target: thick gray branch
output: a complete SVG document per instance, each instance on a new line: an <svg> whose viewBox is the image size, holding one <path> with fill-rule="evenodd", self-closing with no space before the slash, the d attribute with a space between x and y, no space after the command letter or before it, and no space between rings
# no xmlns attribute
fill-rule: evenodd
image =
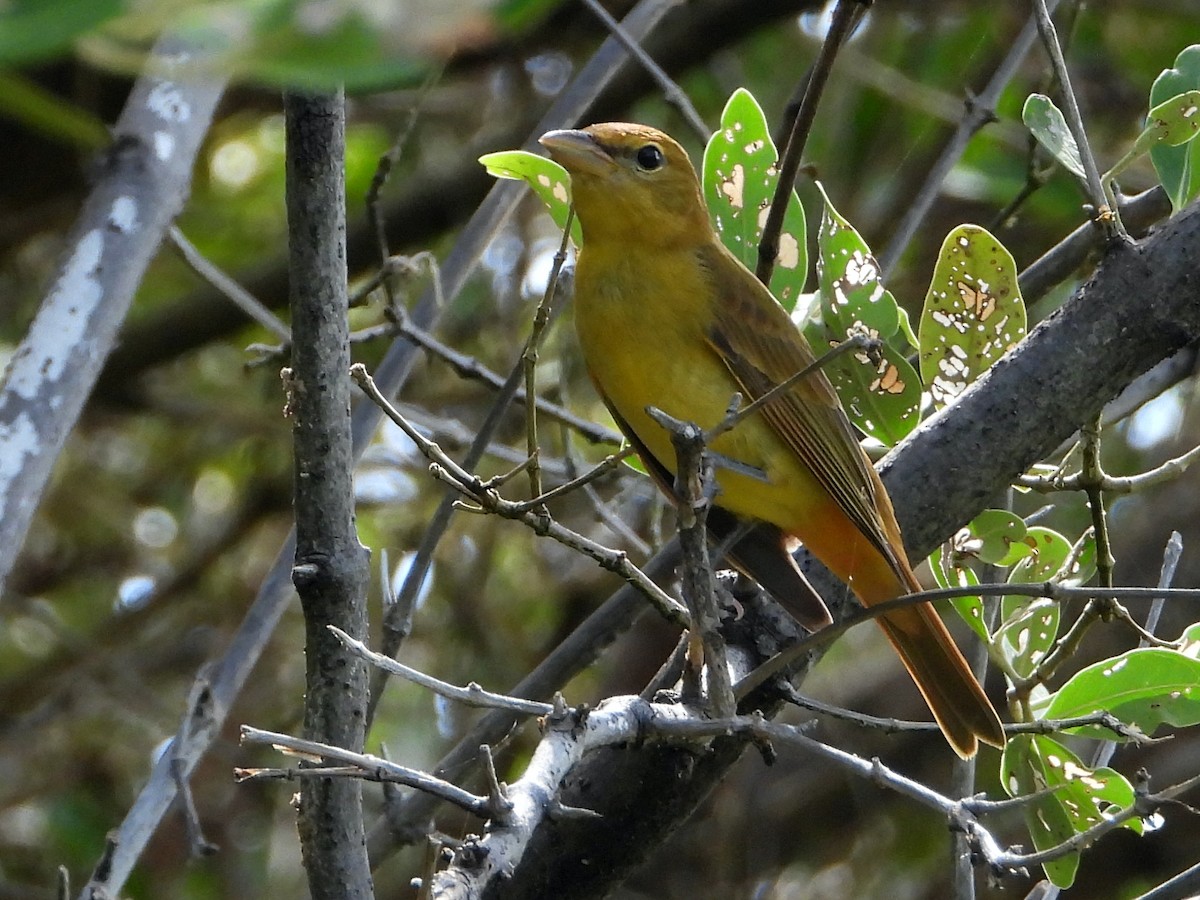
<svg viewBox="0 0 1200 900"><path fill-rule="evenodd" d="M1200 205L1193 205L1138 245L1116 245L1091 279L1062 309L1033 331L1024 343L950 407L921 427L889 457L884 477L895 502L911 554L918 559L986 506L988 501L1034 461L1055 447L1138 375L1200 336L1200 305L1195 285L1200 282L1200 260L1192 250L1200 240ZM703 754L660 746L604 750L590 755L566 777L557 802L600 812L601 817L546 817L532 835L518 868L489 883L480 896L512 898L549 896L577 898L604 896L685 820L746 749L743 738L720 738ZM750 644L770 643L762 621ZM813 582L827 596L841 596L844 590L823 590L836 584Z"/></svg>
<svg viewBox="0 0 1200 900"><path fill-rule="evenodd" d="M66 240L64 256L29 331L15 352L0 393L0 592L11 570L54 465L111 350L144 273L171 222L181 209L190 189L193 163L225 81L206 72L190 47L173 38L163 38L155 48L116 125L113 143L101 158L96 182Z"/></svg>

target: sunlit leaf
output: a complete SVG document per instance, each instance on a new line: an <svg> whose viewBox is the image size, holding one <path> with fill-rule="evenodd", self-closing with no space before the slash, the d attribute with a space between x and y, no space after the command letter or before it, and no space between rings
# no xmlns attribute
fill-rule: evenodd
<svg viewBox="0 0 1200 900"><path fill-rule="evenodd" d="M970 568L952 566L948 569L943 563L943 555L940 547L927 558L937 586L944 588L954 588L972 587L979 584L978 578ZM977 635L985 641L989 640L988 630L984 618L984 610L981 598L977 594L952 598L950 602L960 616Z"/></svg>
<svg viewBox="0 0 1200 900"><path fill-rule="evenodd" d="M821 187L825 205L818 240L819 254L817 268L822 320L806 330L818 353L848 338L860 335L886 342L900 330L900 317L895 298L882 285L879 266L869 247L849 222L839 214ZM842 354L825 368L852 420L862 431L892 447L912 430L918 422L921 390L918 376L902 351L885 342L877 360L865 351Z"/></svg>
<svg viewBox="0 0 1200 900"><path fill-rule="evenodd" d="M1001 776L1006 791L1012 796L1028 797L1028 804L1022 808L1034 847L1039 851L1048 850L1096 826L1117 812L1128 809L1135 801L1134 788L1123 775L1109 768L1090 769L1073 753L1056 740L1044 735L1015 735L1010 739L1002 757ZM1046 875L1057 886L1064 889L1072 884L1078 867L1079 853L1072 851L1059 859L1042 864ZM1142 830L1142 822L1134 816L1125 825L1139 834Z"/></svg>
<svg viewBox="0 0 1200 900"><path fill-rule="evenodd" d="M1053 580L1071 556L1072 546L1063 535L1051 529L1040 526L1030 526L1023 539L1030 549L1030 554L1019 561L1009 573L1008 582L1012 584L1033 584ZM1001 599L1001 617L1006 618L1023 605L1029 603L1029 598L1021 595L1008 595Z"/></svg>
<svg viewBox="0 0 1200 900"><path fill-rule="evenodd" d="M1032 548L1025 540L1027 529L1023 519L1010 511L999 509L987 509L976 516L967 527L969 537L964 549L985 563L1002 566L1010 566L1032 553Z"/></svg>
<svg viewBox="0 0 1200 900"><path fill-rule="evenodd" d="M1024 337L1026 329L1026 310L1019 291L1015 262L1005 247L985 229L974 225L962 225L950 232L943 242L922 312L919 329L921 373L937 407L946 406L994 363Z"/></svg>
<svg viewBox="0 0 1200 900"><path fill-rule="evenodd" d="M550 214L560 229L566 227L571 199L569 175L561 165L545 157L522 150L512 150L486 154L478 159L493 177L525 181L546 205ZM576 246L582 245L582 235L577 218L572 221L571 236Z"/></svg>
<svg viewBox="0 0 1200 900"><path fill-rule="evenodd" d="M1028 796L1032 798L1021 808L1034 848L1040 851L1054 847L1071 838L1075 831L1061 803L1051 794L1036 795L1048 788L1049 781L1035 735L1016 734L1009 739L1003 752L1001 764L1002 783L1010 796ZM1059 888L1071 887L1078 869L1079 853L1074 851L1042 865L1048 879Z"/></svg>
<svg viewBox="0 0 1200 900"><path fill-rule="evenodd" d="M996 631L997 643L1006 660L1019 677L1026 678L1032 674L1054 644L1057 637L1060 618L1059 603L1043 598L1036 598L1014 611Z"/></svg>
<svg viewBox="0 0 1200 900"><path fill-rule="evenodd" d="M1179 210L1200 193L1200 141L1191 141L1179 146L1157 145L1151 148L1150 156L1161 182L1171 199L1174 209ZM1154 82L1150 92L1150 105L1154 108L1176 96L1200 89L1200 45L1191 45L1183 50L1177 57L1173 68L1163 71Z"/></svg>
<svg viewBox="0 0 1200 900"><path fill-rule="evenodd" d="M1022 120L1036 139L1056 160L1080 179L1085 177L1077 144L1066 123L1063 115L1050 98L1040 93L1034 93L1028 97L1022 110Z"/></svg>
<svg viewBox="0 0 1200 900"><path fill-rule="evenodd" d="M1137 149L1148 149L1152 145L1161 143L1169 147L1176 147L1190 141L1200 133L1200 90L1192 90L1171 98L1155 106L1148 115L1146 127L1135 143Z"/></svg>
<svg viewBox="0 0 1200 900"><path fill-rule="evenodd" d="M1053 695L1043 712L1046 717L1057 719L1083 716L1105 711L1149 734L1164 724L1179 727L1200 724L1200 660L1173 650L1162 648L1140 648L1089 666L1076 673ZM1087 727L1079 731L1093 737L1114 738L1106 729Z"/></svg>
<svg viewBox="0 0 1200 900"><path fill-rule="evenodd" d="M752 95L744 89L737 89L729 99L722 113L720 129L711 137L704 152L702 172L703 193L715 228L726 246L753 272L757 264L758 246L778 181L777 153L764 113ZM805 212L792 190L779 239L779 252L770 283L771 292L790 313L805 285L808 268Z"/></svg>

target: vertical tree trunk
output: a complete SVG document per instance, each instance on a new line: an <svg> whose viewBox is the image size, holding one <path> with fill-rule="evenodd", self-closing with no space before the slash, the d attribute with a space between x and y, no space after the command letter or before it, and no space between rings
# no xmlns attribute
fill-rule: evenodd
<svg viewBox="0 0 1200 900"><path fill-rule="evenodd" d="M346 284L344 166L344 96L340 93L319 96L290 94L285 99L287 147L287 197L294 362L286 384L294 437L297 544L293 579L301 598L306 626L306 666L304 737L361 752L368 695L365 665L349 656L325 626L333 624L358 637L365 637L369 553L358 541L354 523L348 332ZM302 782L299 832L312 898L367 898L373 895L361 809L361 784L357 779L306 779Z"/></svg>

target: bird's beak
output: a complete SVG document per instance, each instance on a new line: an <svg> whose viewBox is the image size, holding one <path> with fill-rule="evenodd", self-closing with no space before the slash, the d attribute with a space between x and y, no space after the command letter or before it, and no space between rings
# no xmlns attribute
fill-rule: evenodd
<svg viewBox="0 0 1200 900"><path fill-rule="evenodd" d="M602 175L611 171L617 165L610 154L605 151L589 132L581 130L556 130L545 133L538 142L547 149L551 157L571 173Z"/></svg>

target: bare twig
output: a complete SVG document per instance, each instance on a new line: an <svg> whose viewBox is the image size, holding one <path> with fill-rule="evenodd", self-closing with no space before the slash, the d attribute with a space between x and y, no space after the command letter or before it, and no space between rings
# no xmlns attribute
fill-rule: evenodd
<svg viewBox="0 0 1200 900"><path fill-rule="evenodd" d="M1022 476L1017 483L1023 487L1044 493L1085 490L1086 485L1093 482L1099 490L1108 493L1128 494L1171 481L1181 475L1200 458L1200 445L1178 457L1173 458L1152 469L1137 475L1120 477L1109 475L1101 469L1098 473L1087 475L1082 471L1071 475L1055 474L1044 476Z"/></svg>
<svg viewBox="0 0 1200 900"><path fill-rule="evenodd" d="M967 98L963 115L956 130L927 174L925 180L895 228L889 241L878 257L882 273L885 279L893 272L908 245L921 226L934 202L940 193L947 176L961 157L972 137L982 128L995 119L994 107L1003 91L1019 69L1037 38L1036 22L1031 18L1013 40L1008 52L981 92ZM1057 6L1059 0L1051 0L1050 7Z"/></svg>
<svg viewBox="0 0 1200 900"><path fill-rule="evenodd" d="M537 397L536 371L541 342L551 321L552 302L557 292L557 285L569 248L571 227L574 217L574 208L570 207L559 248L554 257L549 280L535 313L532 327L522 355L525 383L525 396ZM537 426L537 403L526 406L526 447L528 458L527 472L529 477L531 495L535 497L542 493L540 461L540 445Z"/></svg>
<svg viewBox="0 0 1200 900"><path fill-rule="evenodd" d="M349 774L361 780L390 781L409 786L432 794L466 811L486 818L492 811L487 798L476 796L443 780L414 769L398 765L374 755L352 752L336 746L242 725L240 741L244 744L268 744L286 753L317 761L329 761L353 768L351 772L337 772L335 776ZM307 779L319 779L329 777L320 767L289 771L244 769L239 771L239 780L251 780L263 778L300 777Z"/></svg>
<svg viewBox="0 0 1200 900"><path fill-rule="evenodd" d="M291 331L275 314L235 280L210 261L190 242L177 225L171 225L168 231L168 238L190 268L223 296L230 300L252 320L268 330L285 343L290 343Z"/></svg>
<svg viewBox="0 0 1200 900"><path fill-rule="evenodd" d="M1034 13L1040 35L1061 88L1061 97L1064 107L1064 117L1077 145L1084 171L1088 195L1094 207L1096 220L1109 240L1127 236L1121 223L1118 210L1109 203L1082 120L1078 104L1046 0L1034 0Z"/></svg>
<svg viewBox="0 0 1200 900"><path fill-rule="evenodd" d="M627 51L650 75L662 91L667 102L678 110L701 142L707 141L713 132L703 120L688 96L679 86L649 55L639 44L608 12L597 0L584 0L585 4Z"/></svg>
<svg viewBox="0 0 1200 900"><path fill-rule="evenodd" d="M1200 600L1200 589L1171 589L1119 587L1072 587L1049 581L1028 584L985 584L935 589L907 595L861 610L801 639L735 684L735 693L740 699L814 649L831 643L851 628L899 608L963 596L1016 596L1043 597L1060 602L1101 597L1117 600L1152 600L1161 595L1182 600Z"/></svg>
<svg viewBox="0 0 1200 900"><path fill-rule="evenodd" d="M736 710L726 655L725 642L720 630L720 615L706 526L707 515L716 486L712 461L706 457L705 433L698 425L678 420L652 407L646 411L661 426L669 431L676 456L676 475L674 487L682 561L683 594L691 617L689 665L685 672L695 672L697 684L702 684L701 671L707 673L706 690L701 696L718 718L732 715ZM685 691L684 701L691 699Z"/></svg>
<svg viewBox="0 0 1200 900"><path fill-rule="evenodd" d="M806 142L814 121L818 104L838 51L869 4L869 0L838 0L826 38L808 76L803 97L781 158L778 180L758 248L758 256L755 274L764 285L769 285L779 250L779 240L787 208L795 183Z"/></svg>
<svg viewBox="0 0 1200 900"><path fill-rule="evenodd" d="M441 452L437 445L428 440L387 401L361 364L351 366L351 375L368 396L385 411L386 415L402 429L433 464L430 468L431 474L479 504L478 509L522 522L539 534L547 536L588 556L605 568L618 574L639 588L665 618L686 627L688 617L685 609L656 585L630 561L624 553L612 551L585 537L567 529L546 515L527 509L521 504L505 500L473 474Z"/></svg>
<svg viewBox="0 0 1200 900"><path fill-rule="evenodd" d="M555 711L555 705L532 701L486 691L473 682L465 687L455 686L405 665L385 655L372 651L361 641L354 638L335 626L329 626L330 631L355 655L367 662L414 684L424 687L441 696L474 707L508 710L519 715L538 716L548 715Z"/></svg>

